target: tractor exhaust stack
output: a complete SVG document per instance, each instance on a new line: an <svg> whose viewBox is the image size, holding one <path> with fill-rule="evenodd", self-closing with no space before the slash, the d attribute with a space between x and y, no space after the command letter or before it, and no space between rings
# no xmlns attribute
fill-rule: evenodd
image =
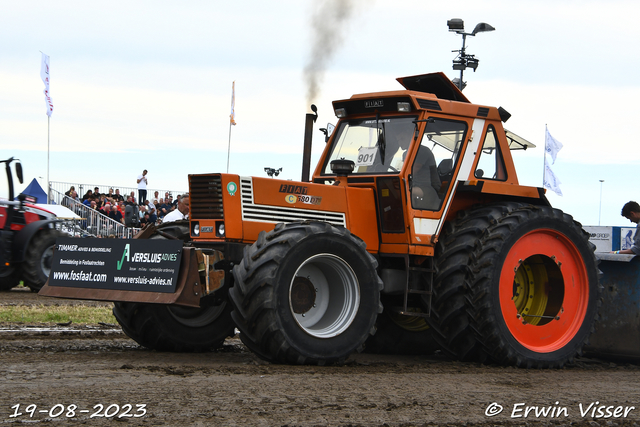
<svg viewBox="0 0 640 427"><path fill-rule="evenodd" d="M318 115L316 106L312 103L311 110L315 113L311 114L311 113L306 114L305 124L304 145L303 152L302 173L301 182L309 182L310 180L311 151L312 145L312 139L313 125L317 119Z"/></svg>

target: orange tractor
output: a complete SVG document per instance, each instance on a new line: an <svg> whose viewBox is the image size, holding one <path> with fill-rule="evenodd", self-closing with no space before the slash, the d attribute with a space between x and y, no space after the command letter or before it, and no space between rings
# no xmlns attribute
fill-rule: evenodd
<svg viewBox="0 0 640 427"><path fill-rule="evenodd" d="M182 240L182 259L174 292L157 293L75 283L72 288L63 280L51 280L40 294L115 301L114 313L126 333L140 344L157 350L200 351L217 347L237 328L245 345L262 358L277 363L308 364L341 363L354 351L430 351L437 346L456 358L529 367L560 367L580 353L594 326L601 294L596 259L587 234L572 217L550 206L542 189L519 185L510 150L527 148L533 145L502 127L510 115L504 109L472 104L442 72L398 79L404 90L357 95L332 103L339 121L310 180L308 176L313 115L308 114L302 181L298 182L217 173L190 175L190 220L145 230L135 239ZM106 266L105 279L115 267Z"/></svg>

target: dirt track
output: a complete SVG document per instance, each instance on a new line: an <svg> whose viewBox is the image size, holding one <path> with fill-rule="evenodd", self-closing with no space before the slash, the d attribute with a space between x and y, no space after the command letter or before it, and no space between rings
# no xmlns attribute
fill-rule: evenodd
<svg viewBox="0 0 640 427"><path fill-rule="evenodd" d="M214 353L196 354L175 354L147 351L113 328L104 325L98 329L64 332L74 326L58 327L56 332L34 332L24 325L5 325L0 327L20 327L18 332L0 332L2 363L0 370L0 420L4 423L42 422L48 425L84 424L89 425L109 425L122 420L129 425L276 426L328 426L517 425L640 425L640 366L583 359L562 370L536 371L453 362L437 355L429 357L356 355L344 366L323 367L268 365L248 352L237 338L228 339L223 349ZM597 401L606 406L622 407L619 418L592 418L591 409L584 417L579 410ZM44 297L14 291L0 294L0 305L41 303ZM145 404L146 415L117 418L127 410L126 404L133 405L128 415L138 415L136 404ZM536 417L534 409L524 418L526 407L551 408L547 416ZM484 412L498 409L494 402L504 408L501 413L489 418ZM103 405L102 414L108 409L109 417L89 417ZM32 419L26 411L30 404L37 405ZM78 405L74 412L68 412L71 404ZM20 416L14 417L18 403Z"/></svg>

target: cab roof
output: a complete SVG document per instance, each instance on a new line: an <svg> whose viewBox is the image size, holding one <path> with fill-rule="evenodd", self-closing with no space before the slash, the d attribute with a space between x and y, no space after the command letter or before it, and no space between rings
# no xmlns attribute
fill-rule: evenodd
<svg viewBox="0 0 640 427"><path fill-rule="evenodd" d="M413 76L397 78L397 81L408 90L433 94L438 98L454 101L471 103L453 82L442 72L441 72Z"/></svg>

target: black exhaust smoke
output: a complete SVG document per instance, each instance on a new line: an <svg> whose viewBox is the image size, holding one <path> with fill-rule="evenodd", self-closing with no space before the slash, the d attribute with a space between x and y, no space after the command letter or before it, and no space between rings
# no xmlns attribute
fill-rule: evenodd
<svg viewBox="0 0 640 427"><path fill-rule="evenodd" d="M361 0L325 0L314 3L315 9L312 15L309 27L311 31L311 47L304 71L304 77L307 87L307 103L315 102L318 96L326 68L346 39L346 28L360 3L365 3Z"/></svg>

